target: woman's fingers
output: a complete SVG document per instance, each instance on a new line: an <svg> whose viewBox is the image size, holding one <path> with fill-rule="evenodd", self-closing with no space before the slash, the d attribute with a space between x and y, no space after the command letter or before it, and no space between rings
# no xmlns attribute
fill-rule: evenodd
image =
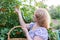
<svg viewBox="0 0 60 40"><path fill-rule="evenodd" d="M27 33L28 32L27 28L22 28L25 33Z"/></svg>
<svg viewBox="0 0 60 40"><path fill-rule="evenodd" d="M18 12L20 10L16 8L15 7L15 11Z"/></svg>
<svg viewBox="0 0 60 40"><path fill-rule="evenodd" d="M20 9L16 8L15 7L15 11L18 13L20 13Z"/></svg>

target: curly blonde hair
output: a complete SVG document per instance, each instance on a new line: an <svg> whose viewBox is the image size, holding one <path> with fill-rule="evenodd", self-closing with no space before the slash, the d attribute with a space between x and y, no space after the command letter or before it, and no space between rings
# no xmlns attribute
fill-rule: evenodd
<svg viewBox="0 0 60 40"><path fill-rule="evenodd" d="M36 17L38 24L42 27L49 28L50 26L50 16L47 10L43 8L38 8L40 9L37 9L34 13Z"/></svg>

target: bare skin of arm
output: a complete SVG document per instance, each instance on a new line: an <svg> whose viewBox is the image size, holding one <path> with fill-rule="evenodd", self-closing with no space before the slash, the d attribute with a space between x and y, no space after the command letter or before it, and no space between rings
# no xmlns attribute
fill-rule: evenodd
<svg viewBox="0 0 60 40"><path fill-rule="evenodd" d="M26 24L23 19L21 13L20 9L16 8L15 9L16 13L17 12L19 19L19 21L22 27L27 27L25 28L29 29L29 26L28 28L29 24Z"/></svg>
<svg viewBox="0 0 60 40"><path fill-rule="evenodd" d="M34 40L44 40L38 36L36 36L35 35Z"/></svg>

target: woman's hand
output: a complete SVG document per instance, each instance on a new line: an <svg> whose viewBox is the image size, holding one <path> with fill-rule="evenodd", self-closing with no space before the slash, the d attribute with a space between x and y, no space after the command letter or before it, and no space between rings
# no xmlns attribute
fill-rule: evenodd
<svg viewBox="0 0 60 40"><path fill-rule="evenodd" d="M28 33L28 29L26 27L22 27L22 28L26 35Z"/></svg>
<svg viewBox="0 0 60 40"><path fill-rule="evenodd" d="M15 8L15 12L19 13L17 14L21 13L20 10L21 9Z"/></svg>
<svg viewBox="0 0 60 40"><path fill-rule="evenodd" d="M26 35L27 39L28 40L32 40L32 39L29 34L27 28L23 27L25 28L22 28Z"/></svg>

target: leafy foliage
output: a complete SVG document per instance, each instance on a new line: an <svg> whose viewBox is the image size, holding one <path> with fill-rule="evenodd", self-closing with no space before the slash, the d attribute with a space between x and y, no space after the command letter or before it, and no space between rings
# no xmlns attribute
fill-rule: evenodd
<svg viewBox="0 0 60 40"><path fill-rule="evenodd" d="M46 5L42 2L36 2L35 6L36 5L38 7L42 8L46 8L48 6Z"/></svg>
<svg viewBox="0 0 60 40"><path fill-rule="evenodd" d="M8 23L13 24L16 22L17 23L18 19L16 14L14 12L14 7L18 7L17 6L22 4L20 3L16 0L8 0L10 1L6 0L0 0L0 25L5 25L8 21ZM14 20L15 22L13 22ZM15 17L14 18L14 16L15 16ZM16 19L17 19L17 20L16 21Z"/></svg>
<svg viewBox="0 0 60 40"><path fill-rule="evenodd" d="M21 9L22 13L25 22L31 22L32 21L32 15L33 15L35 9L36 8L30 5L24 4L21 3L22 1L19 2L18 0L0 0L0 30L1 32L0 33L1 35L0 35L0 38L1 40L7 40L7 34L12 27L16 26L21 24L19 24L19 19L18 19L18 15L14 11L15 10L15 7L19 8L19 7L21 7L20 9ZM25 37L23 32L21 32L22 29L20 29L18 28L12 31L11 35L10 35L11 37ZM18 35L20 35L18 36ZM22 7L21 7L22 6Z"/></svg>
<svg viewBox="0 0 60 40"><path fill-rule="evenodd" d="M50 12L52 18L55 19L60 19L60 6L55 7L53 6L49 7L51 8L49 12Z"/></svg>
<svg viewBox="0 0 60 40"><path fill-rule="evenodd" d="M10 35L11 38L22 38L26 37L25 34L21 28L14 28L16 29L12 31Z"/></svg>
<svg viewBox="0 0 60 40"><path fill-rule="evenodd" d="M22 14L23 12L23 17L26 23L28 23L32 21L33 21L32 18L34 13L35 7L34 7L30 5L25 5L21 8Z"/></svg>
<svg viewBox="0 0 60 40"><path fill-rule="evenodd" d="M57 37L57 33L55 31L54 33L51 27L49 30L48 28L49 40L58 40Z"/></svg>

